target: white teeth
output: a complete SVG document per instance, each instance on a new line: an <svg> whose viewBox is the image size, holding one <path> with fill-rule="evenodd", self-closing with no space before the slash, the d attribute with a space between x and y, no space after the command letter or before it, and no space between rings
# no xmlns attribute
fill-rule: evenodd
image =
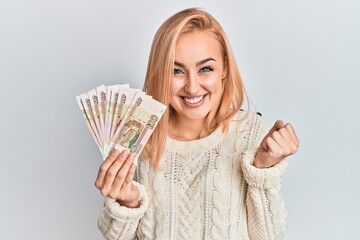
<svg viewBox="0 0 360 240"><path fill-rule="evenodd" d="M200 96L193 98L188 98L184 97L184 99L187 103L194 104L198 103L199 102L203 99L204 95L201 96Z"/></svg>

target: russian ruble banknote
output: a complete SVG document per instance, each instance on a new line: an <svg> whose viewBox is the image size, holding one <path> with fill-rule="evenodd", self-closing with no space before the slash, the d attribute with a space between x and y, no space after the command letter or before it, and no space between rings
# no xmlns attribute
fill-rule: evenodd
<svg viewBox="0 0 360 240"><path fill-rule="evenodd" d="M76 98L88 128L96 143L104 159L105 159L112 150L116 149L120 151L125 149L135 153L137 158L143 149L166 109L165 105L155 100L150 96L138 89L130 88L128 84L118 85L108 86L102 85L78 96Z"/></svg>

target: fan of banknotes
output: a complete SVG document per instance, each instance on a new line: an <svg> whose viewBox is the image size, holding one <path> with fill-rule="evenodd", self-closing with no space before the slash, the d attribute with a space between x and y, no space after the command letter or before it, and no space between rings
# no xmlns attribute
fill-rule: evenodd
<svg viewBox="0 0 360 240"><path fill-rule="evenodd" d="M123 85L118 85L108 86L102 85L76 97L77 101L82 112L87 125L104 159L108 156L109 152L115 149L121 151L125 149L135 153L137 158L157 125L165 110L166 106L155 100L150 96L138 89L131 89L127 83Z"/></svg>

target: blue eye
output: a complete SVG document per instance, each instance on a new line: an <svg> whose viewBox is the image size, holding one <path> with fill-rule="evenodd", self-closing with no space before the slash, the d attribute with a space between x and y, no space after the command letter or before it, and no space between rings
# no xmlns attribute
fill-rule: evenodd
<svg viewBox="0 0 360 240"><path fill-rule="evenodd" d="M173 72L174 75L182 74L184 72L182 70L178 69L174 69Z"/></svg>
<svg viewBox="0 0 360 240"><path fill-rule="evenodd" d="M210 72L214 70L213 68L209 66L204 66L206 67L201 68L199 72Z"/></svg>

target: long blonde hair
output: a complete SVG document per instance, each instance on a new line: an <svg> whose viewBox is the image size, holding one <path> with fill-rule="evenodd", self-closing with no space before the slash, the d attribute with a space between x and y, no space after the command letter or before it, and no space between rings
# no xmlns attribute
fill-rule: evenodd
<svg viewBox="0 0 360 240"><path fill-rule="evenodd" d="M169 122L175 110L170 105L170 90L175 58L175 46L180 36L188 32L195 31L206 31L213 34L220 43L224 62L227 67L227 72L226 77L222 80L224 89L219 108L211 110L206 119L206 128L211 131L215 130L218 126L222 125L224 133L227 131L230 120L239 110L243 103L245 97L247 97L239 71L228 40L224 31L220 25L213 16L206 12L197 8L189 8L175 14L166 20L160 27L156 33L151 48L143 90L157 100L168 106L167 110L158 124L152 135L141 154L142 158L150 161L150 163L158 169L161 156L164 151Z"/></svg>

